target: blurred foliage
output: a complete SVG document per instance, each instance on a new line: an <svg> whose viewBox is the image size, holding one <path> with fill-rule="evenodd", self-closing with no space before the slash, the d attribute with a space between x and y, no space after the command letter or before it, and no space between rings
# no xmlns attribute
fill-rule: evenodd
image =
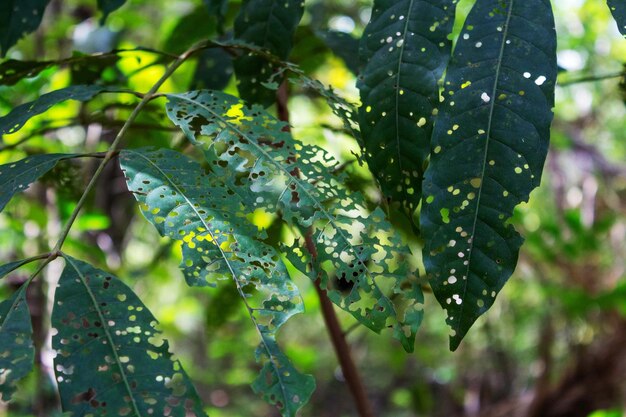
<svg viewBox="0 0 626 417"><path fill-rule="evenodd" d="M623 79L626 45L603 0L554 0L560 72L550 150L541 187L534 191L529 203L517 209L512 221L526 239L517 269L488 314L481 318L457 353L448 352L444 313L430 294L426 295L424 320L413 354L407 355L389 334L377 335L360 326L349 331L348 339L379 417L454 416L621 416L626 412L626 136ZM252 353L258 339L232 284L213 289L182 286L179 244L159 237L156 231L139 216L118 169L108 167L65 245L67 253L105 267L126 282L154 314L212 417L275 416L277 411L251 392L249 384L259 372ZM51 0L39 29L6 51L7 59L41 61L68 58L65 65L43 66L9 87L5 77L0 88L0 114L50 91L81 83L113 84L144 92L159 78L171 57L139 46L177 54L201 38L221 36L227 40L240 1L129 1L102 22L93 2L78 0ZM129 94L106 93L89 102L65 101L27 122L18 132L1 136L0 164L41 153L103 152L138 100ZM359 39L372 11L369 0L308 0L290 57L310 74L356 102L356 66L347 35ZM0 215L0 264L45 252L76 203L77 196L67 192L67 181L82 190L98 161L88 161L76 166L63 163L24 193L11 201ZM355 411L325 330L311 281L290 270L303 295L306 312L288 321L278 340L301 373L314 374L318 387L302 416L354 417ZM293 85L290 100L292 132L300 140L323 147L346 166L347 186L363 193L373 204L382 200L369 172L353 159L358 147L322 100ZM50 351L43 351L41 371L21 381L12 404L0 403L0 416L61 415L49 407L55 404ZM167 122L162 101L142 113L127 138L135 146L171 147L193 154ZM192 85L221 81L232 94L237 90L232 77L206 80L198 70L204 61L189 61L160 89L164 92L185 91ZM115 59L103 59L87 73L75 69L82 55L117 49L131 50ZM27 268L3 280L0 295L6 300L32 271ZM252 218L276 238L290 235L261 213ZM61 267L53 262L45 275L49 283L39 291L49 298ZM223 20L198 19L202 6L219 7ZM473 1L463 0L458 3L455 37ZM338 311L344 329L352 329L355 320L348 314ZM35 331L46 311L31 311ZM409 227L401 216L391 216L395 226ZM411 245L418 254L424 242L412 237Z"/></svg>

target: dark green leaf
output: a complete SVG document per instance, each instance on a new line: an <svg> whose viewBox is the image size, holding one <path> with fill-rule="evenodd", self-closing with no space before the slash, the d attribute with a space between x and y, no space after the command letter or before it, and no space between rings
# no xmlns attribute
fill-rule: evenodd
<svg viewBox="0 0 626 417"><path fill-rule="evenodd" d="M171 53L179 54L183 52L193 44L202 40L216 36L217 28L215 21L203 6L198 6L185 15L180 18L164 42L163 49Z"/></svg>
<svg viewBox="0 0 626 417"><path fill-rule="evenodd" d="M0 211L2 211L6 205L14 195L27 189L29 185L54 167L58 161L75 157L77 155L71 154L44 154L40 155L34 155L18 161L2 165L0 165Z"/></svg>
<svg viewBox="0 0 626 417"><path fill-rule="evenodd" d="M2 265L0 265L0 279L4 277L13 271L30 262L32 262L29 260L19 260L21 261L17 261Z"/></svg>
<svg viewBox="0 0 626 417"><path fill-rule="evenodd" d="M194 388L179 362L172 360L168 343L157 328L157 321L133 292L117 278L86 263L64 255L66 264L56 291L51 325L59 332L53 338L53 347L57 352L54 363L63 410L72 412L76 416L159 416L163 415L183 417L196 416L205 416Z"/></svg>
<svg viewBox="0 0 626 417"><path fill-rule="evenodd" d="M103 15L101 19L101 24L105 21L109 14L121 7L127 0L98 0L97 5L98 3L98 8L102 11Z"/></svg>
<svg viewBox="0 0 626 417"><path fill-rule="evenodd" d="M192 81L191 89L215 89L220 90L226 87L233 73L233 61L230 54L220 48L213 48L202 51L199 55L198 62Z"/></svg>
<svg viewBox="0 0 626 417"><path fill-rule="evenodd" d="M292 48L292 39L296 28L303 14L304 4L301 0L245 0L235 22L234 29L236 38L260 47L275 55L280 59L286 60ZM267 106L273 104L275 100L275 91L264 88L261 83L266 82L276 73L276 67L266 60L258 56L243 56L235 61L235 71L239 83L238 87L241 95L245 100Z"/></svg>
<svg viewBox="0 0 626 417"><path fill-rule="evenodd" d="M478 0L468 17L457 44L445 80L444 102L440 108L433 136L431 161L425 175L424 188L425 199L421 219L425 241L424 262L435 295L448 314L447 321L452 328L451 348L455 349L476 319L492 305L496 296L515 268L522 239L509 222L515 206L528 199L529 193L539 184L548 146L557 69L555 52L556 44L553 16L549 0Z"/></svg>
<svg viewBox="0 0 626 417"><path fill-rule="evenodd" d="M33 102L26 103L16 107L8 114L0 118L0 135L16 133L30 118L45 112L57 103L68 100L88 101L98 94L108 90L107 87L92 85L75 85L51 92L43 95Z"/></svg>
<svg viewBox="0 0 626 417"><path fill-rule="evenodd" d="M20 39L26 34L32 32L38 28L41 22L44 12L49 0L1 0L0 5L0 56L4 57L9 49Z"/></svg>
<svg viewBox="0 0 626 417"><path fill-rule="evenodd" d="M391 228L380 208L368 214L363 197L359 193L349 194L343 185L346 181L344 174L333 175L333 169L339 163L321 148L298 143L284 130L285 124L275 119L259 106L248 108L237 98L218 92L200 91L168 96L167 112L169 116L187 135L194 144L203 148L215 175L220 175L233 192L241 196L248 211L259 209L280 214L285 221L310 233L317 252L312 271L309 265L309 256L303 252L304 242L296 241L291 248L290 260L313 280L320 279L323 288L328 289L330 299L365 325L377 332L391 325L407 350L412 349L413 337L421 319L421 294L415 273L407 266L407 260L411 255ZM347 295L332 286L335 276L353 284L353 288Z"/></svg>
<svg viewBox="0 0 626 417"><path fill-rule="evenodd" d="M203 0L207 11L212 15L216 17L218 26L221 34L223 31L223 25L228 7L228 0Z"/></svg>
<svg viewBox="0 0 626 417"><path fill-rule="evenodd" d="M353 74L358 75L360 71L359 58L359 40L356 39L351 35L347 33L328 30L330 31L319 31L315 33L327 46L331 51L343 60L347 67Z"/></svg>
<svg viewBox="0 0 626 417"><path fill-rule="evenodd" d="M23 285L12 297L0 303L0 382L0 400L9 401L16 388L15 384L30 372L33 366L34 356L34 349L32 341L32 329L30 315L26 299L26 285Z"/></svg>
<svg viewBox="0 0 626 417"><path fill-rule="evenodd" d="M616 22L619 30L622 34L622 35L626 36L626 2L623 0L607 0L607 3Z"/></svg>
<svg viewBox="0 0 626 417"><path fill-rule="evenodd" d="M439 103L439 88L438 84L449 58L451 42L448 38L453 26L456 0L376 0L371 19L361 40L360 56L364 69L358 85L361 92L362 106L359 110L360 124L368 163L386 196L405 205L411 214L420 202L423 174L430 149L430 141L434 120L433 111Z"/></svg>
<svg viewBox="0 0 626 417"><path fill-rule="evenodd" d="M246 219L241 200L221 184L215 184L215 177L206 175L198 163L183 155L171 150L148 151L147 150L122 151L120 156L121 166L126 175L129 189L141 204L143 213L162 235L182 242L183 260L181 266L190 285L214 284L216 280L232 278L261 337L261 343L257 351L257 359L263 366L261 374L253 384L253 390L262 394L269 403L278 405L284 416L293 416L308 400L314 389L314 382L311 376L300 374L278 347L276 340L277 329L293 315L303 310L303 304L297 288L289 279L285 266L274 249L256 238L263 235Z"/></svg>

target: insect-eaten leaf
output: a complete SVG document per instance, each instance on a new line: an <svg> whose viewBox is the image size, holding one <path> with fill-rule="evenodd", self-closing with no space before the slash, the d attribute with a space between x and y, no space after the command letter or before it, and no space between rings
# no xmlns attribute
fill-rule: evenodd
<svg viewBox="0 0 626 417"><path fill-rule="evenodd" d="M622 0L607 0L607 4L610 9L613 16L617 24L620 33L626 37L626 3Z"/></svg>
<svg viewBox="0 0 626 417"><path fill-rule="evenodd" d="M18 161L2 165L0 165L0 211L2 211L6 205L16 193L24 191L28 188L28 186L53 168L59 161L76 157L78 155L72 154L42 154L40 155L34 155Z"/></svg>
<svg viewBox="0 0 626 417"><path fill-rule="evenodd" d="M39 27L49 0L4 0L0 2L0 57L4 57L9 49L19 40L25 35L34 31Z"/></svg>
<svg viewBox="0 0 626 417"><path fill-rule="evenodd" d="M31 117L44 113L54 105L67 100L88 101L97 95L110 89L108 87L93 85L75 85L44 94L34 101L20 105L11 110L7 115L0 117L0 135L16 133Z"/></svg>
<svg viewBox="0 0 626 417"><path fill-rule="evenodd" d="M451 47L449 37L454 21L456 0L434 0L424 1L402 0L377 0L374 4L371 21L366 28L360 44L360 58L364 69L358 81L362 104L359 110L360 124L368 165L377 179L385 196L405 207L410 218L420 202L423 174L430 149L430 142L434 121L434 111L439 103L439 82L448 61Z"/></svg>
<svg viewBox="0 0 626 417"><path fill-rule="evenodd" d="M421 294L416 271L409 266L410 251L393 231L381 208L368 213L365 200L359 193L350 193L344 186L347 180L344 173L334 173L339 162L321 148L297 142L284 128L285 124L275 119L259 106L248 107L237 98L220 92L198 91L168 95L167 114L186 134L191 142L202 149L214 175L219 176L232 192L242 198L244 210L250 213L258 209L278 215L293 228L296 238L287 250L290 261L313 280L319 280L333 302L351 314L363 324L377 332L392 326L406 349L412 350L414 336L421 319ZM354 286L347 294L334 287L334 276L347 281ZM311 238L317 255L303 250L307 233Z"/></svg>
<svg viewBox="0 0 626 417"><path fill-rule="evenodd" d="M509 222L515 206L527 200L531 191L539 185L548 146L556 76L556 37L550 0L478 0L469 15L462 30L446 75L444 97L433 134L431 160L424 179L424 203L421 215L422 232L426 243L423 253L426 269L435 295L448 314L447 321L452 329L450 345L454 351L477 318L489 309L498 293L514 271L522 239Z"/></svg>
<svg viewBox="0 0 626 417"><path fill-rule="evenodd" d="M146 217L162 235L182 242L183 259L181 267L190 285L215 285L218 280L232 279L262 340L257 350L257 359L262 366L261 374L253 384L254 391L279 408L283 416L295 416L298 409L307 403L315 387L313 377L298 372L279 348L275 338L279 327L295 314L303 311L303 304L298 290L289 278L285 265L274 249L261 241L263 234L247 219L244 204L239 195L226 188L219 178L205 174L199 163L173 150L155 150L138 149L122 151L120 158L121 166L126 176L129 190L135 195Z"/></svg>
<svg viewBox="0 0 626 417"><path fill-rule="evenodd" d="M131 289L114 276L77 259L64 255L66 264L56 291L52 316L52 325L57 331L52 342L56 355L54 359L55 371L63 410L82 416L139 416L164 415L181 417L206 416L193 386L178 360L172 360L168 343L157 328L157 321Z"/></svg>
<svg viewBox="0 0 626 417"><path fill-rule="evenodd" d="M27 284L23 284L9 299L0 302L0 399L6 402L10 401L12 395L16 389L16 384L32 370L35 352L32 340L32 333L31 318L26 299ZM29 261L18 261L0 266L0 279L13 271Z"/></svg>
<svg viewBox="0 0 626 417"><path fill-rule="evenodd" d="M287 58L292 48L293 36L304 11L304 3L300 0L245 0L235 21L234 28L235 38L263 48L283 60ZM234 67L238 82L238 89L242 97L248 101L261 104L266 107L275 103L275 91L265 88L262 84L272 80L276 72L276 67L262 57L251 55L246 55L235 60Z"/></svg>

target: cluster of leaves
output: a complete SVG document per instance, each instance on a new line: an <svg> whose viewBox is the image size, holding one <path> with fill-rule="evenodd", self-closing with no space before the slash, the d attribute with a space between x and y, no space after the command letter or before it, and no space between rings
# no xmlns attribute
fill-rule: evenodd
<svg viewBox="0 0 626 417"><path fill-rule="evenodd" d="M347 178L328 151L294 139L285 120L278 120L268 111L285 76L293 83L322 95L362 148L364 158L380 186L389 208L403 211L424 238L423 258L429 284L448 316L454 350L477 318L487 311L515 268L522 239L509 222L514 210L539 183L548 146L556 77L556 34L549 0L477 0L462 27L452 53L452 33L457 0L375 0L370 21L359 44L361 106L358 110L292 64L286 63L304 7L301 1L245 0L234 21L234 41L206 41L187 51L173 63L166 77L182 62L197 55L205 87L222 89L231 77L215 60L232 66L242 99L213 89L167 94L166 114L195 148L196 159L172 149L135 148L119 151L119 164L144 216L164 236L182 244L181 269L189 286L214 286L226 278L233 281L261 340L255 356L263 368L251 387L290 417L307 402L316 386L311 376L301 374L281 351L275 338L281 325L305 306L287 271L285 259L325 290L332 302L376 333L390 327L406 351L412 351L422 316L422 282L410 265L411 253L381 207L371 208L363 195L346 188ZM51 321L57 381L64 410L80 415L205 415L196 393L179 362L173 359L152 315L130 289L115 277L61 251L64 236L49 253L0 266L0 278L29 263L39 261L39 268L0 308L0 395L9 401L17 383L31 370L34 355L26 291L45 265L60 256L66 263L56 293ZM155 95L135 93L118 86L77 84L43 95L0 118L0 134L16 133L30 119L64 100L88 101L101 94L127 92L143 97L143 105ZM0 208L62 161L98 154L41 154L0 166ZM0 46L3 56L24 34L37 29L48 1L6 2L1 7ZM0 84L11 85L51 67L76 64L115 65L116 60L94 55L55 61L29 62L10 60L0 64ZM277 216L291 233L278 248L249 219L257 211ZM227 1L205 1L208 12L218 17L222 34ZM608 1L623 34L626 22L623 3ZM105 18L125 1L98 1ZM341 45L354 39L325 35L330 44ZM334 278L350 283L348 292L338 290ZM102 163L106 164L116 151L114 144ZM117 57L122 51L113 51L106 57Z"/></svg>

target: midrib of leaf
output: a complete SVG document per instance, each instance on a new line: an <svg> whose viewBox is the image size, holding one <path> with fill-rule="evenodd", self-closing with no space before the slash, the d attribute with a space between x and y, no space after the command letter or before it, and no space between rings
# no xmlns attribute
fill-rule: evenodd
<svg viewBox="0 0 626 417"><path fill-rule="evenodd" d="M74 264L69 256L63 256L66 262L74 268L86 290L94 306L102 325L106 337L121 375L125 387L132 402L133 409L137 417L142 416L139 410L125 372L116 349L114 348L115 344L109 330L108 322L105 318L94 295L86 281L85 277L80 269Z"/></svg>
<svg viewBox="0 0 626 417"><path fill-rule="evenodd" d="M402 37L403 41L399 54L397 70L397 87L395 90L395 116L396 138L396 144L398 160L398 167L400 176L402 176L402 163L399 121L399 92L401 88L401 66L402 66L404 50L407 43L406 37L412 9L415 0L410 0L407 10ZM408 194L406 188L403 193Z"/></svg>
<svg viewBox="0 0 626 417"><path fill-rule="evenodd" d="M349 247L358 260L362 263L364 269L371 277L374 284L384 298L392 305L391 300L385 296L376 283L375 278L368 269L364 260L360 257L352 244L345 235L340 227L336 223L333 216L322 206L318 199L311 195L303 184L286 169L280 164L275 161L269 154L244 132L240 130L227 120L220 115L209 108L198 102L179 95L173 95L173 97L186 101L204 109L209 113L214 115L218 119L223 122L225 126L247 140L251 144L270 162L285 174L290 181L298 184L298 186L315 204L337 231L337 232L346 243L346 247Z"/></svg>
<svg viewBox="0 0 626 417"><path fill-rule="evenodd" d="M469 248L468 261L467 267L465 271L466 280L463 286L462 306L459 314L458 327L461 327L462 319L466 305L465 298L467 291L471 266L476 227L479 215L482 192L485 183L484 179L486 170L489 145L491 138L491 132L493 117L496 101L496 93L498 86L502 63L509 28L509 24L512 13L513 5L516 0L510 0L509 6L506 19L502 33L502 39L499 54L497 61L493 87L492 89L487 128L486 131L486 142L482 165L481 179L481 183L476 200L476 210L474 215L471 233L471 240Z"/></svg>
<svg viewBox="0 0 626 417"><path fill-rule="evenodd" d="M285 390L281 372L279 370L280 368L274 360L270 350L266 342L265 337L259 326L257 320L251 312L255 310L247 303L246 296L241 287L238 277L221 246L209 226L183 191L161 169L161 168L143 154L127 150L128 153L131 153L144 159L158 171L163 177L185 200L188 205L189 205L205 227L215 245L218 249L234 280L239 294L247 309L251 320L260 336L264 348L267 354L268 359L273 365L275 372L280 383L280 388L283 393L283 398L288 399L288 396ZM235 241L237 241L236 237L232 236Z"/></svg>

